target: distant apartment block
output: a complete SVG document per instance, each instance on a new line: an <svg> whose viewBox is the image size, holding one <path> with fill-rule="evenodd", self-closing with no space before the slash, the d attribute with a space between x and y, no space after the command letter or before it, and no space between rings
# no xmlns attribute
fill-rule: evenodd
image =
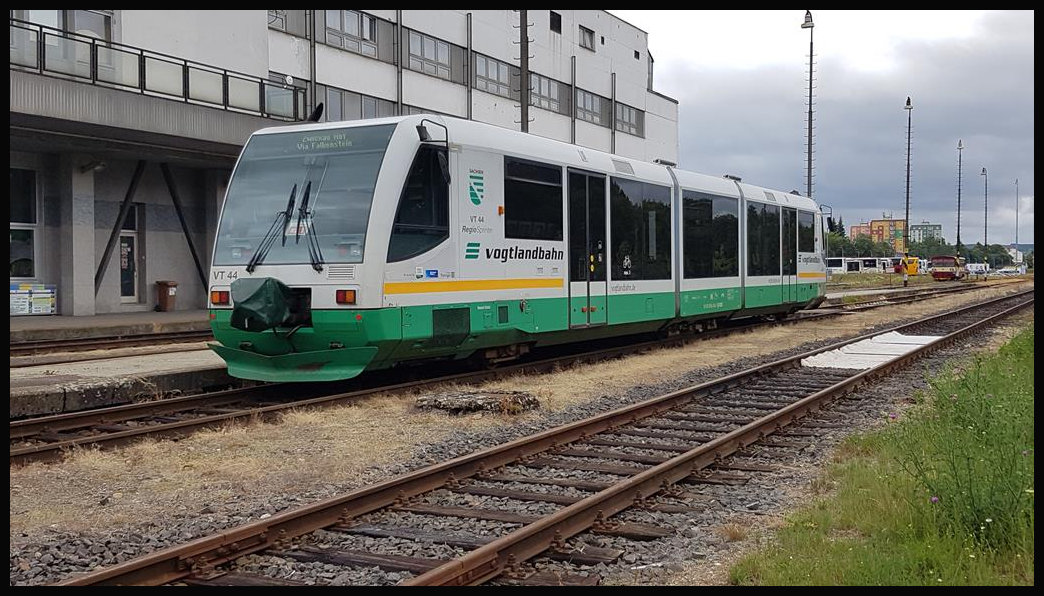
<svg viewBox="0 0 1044 596"><path fill-rule="evenodd" d="M911 224L910 229L910 238L911 242L923 242L930 239L943 241L942 228L942 224L933 224L923 220L921 224Z"/></svg>

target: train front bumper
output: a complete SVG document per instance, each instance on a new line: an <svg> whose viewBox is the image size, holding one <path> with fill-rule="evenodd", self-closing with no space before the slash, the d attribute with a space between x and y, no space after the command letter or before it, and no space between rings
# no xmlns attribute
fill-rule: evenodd
<svg viewBox="0 0 1044 596"><path fill-rule="evenodd" d="M350 347L302 352L294 352L278 355L266 355L212 343L208 346L217 353L227 364L229 375L237 378L273 382L328 381L348 379L360 374L374 358L378 351L377 346Z"/></svg>

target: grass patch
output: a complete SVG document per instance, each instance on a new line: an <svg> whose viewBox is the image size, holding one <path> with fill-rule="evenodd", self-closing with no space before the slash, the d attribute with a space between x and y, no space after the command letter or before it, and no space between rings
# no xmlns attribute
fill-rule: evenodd
<svg viewBox="0 0 1044 596"><path fill-rule="evenodd" d="M835 289L863 289L897 287L903 287L902 275L893 273L847 273L841 274L835 273L830 276L828 284L828 291ZM908 287L933 284L934 280L931 275L908 275Z"/></svg>
<svg viewBox="0 0 1044 596"><path fill-rule="evenodd" d="M730 571L730 584L748 585L1033 585L1034 544L1033 329L1031 325L993 356L978 357L962 366L962 374L941 374L910 410L892 420L883 431L851 438L839 450L826 476L837 489L833 496L820 498L806 509L788 518L772 545L740 560Z"/></svg>
<svg viewBox="0 0 1044 596"><path fill-rule="evenodd" d="M748 530L744 525L737 523L728 523L721 526L716 529L717 534L727 542L736 542L745 540L748 535Z"/></svg>

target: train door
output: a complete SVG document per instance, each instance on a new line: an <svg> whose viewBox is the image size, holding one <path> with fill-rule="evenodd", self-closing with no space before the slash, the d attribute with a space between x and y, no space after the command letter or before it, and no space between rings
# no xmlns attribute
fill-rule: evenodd
<svg viewBox="0 0 1044 596"><path fill-rule="evenodd" d="M602 325L607 322L606 304L607 282L606 270L607 264L606 175L589 173L570 169L568 182L569 204L569 319L571 327L582 327Z"/></svg>
<svg viewBox="0 0 1044 596"><path fill-rule="evenodd" d="M797 292L794 286L797 279L797 251L798 247L797 228L797 211L793 208L783 207L782 212L781 249L782 267L781 286L783 303L797 301Z"/></svg>

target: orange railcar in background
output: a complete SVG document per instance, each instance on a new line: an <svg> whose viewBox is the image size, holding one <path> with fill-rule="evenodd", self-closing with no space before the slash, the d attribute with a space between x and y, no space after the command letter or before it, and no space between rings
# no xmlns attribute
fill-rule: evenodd
<svg viewBox="0 0 1044 596"><path fill-rule="evenodd" d="M932 278L938 281L953 280L963 279L967 274L964 258L958 256L948 255L939 255L931 257Z"/></svg>

